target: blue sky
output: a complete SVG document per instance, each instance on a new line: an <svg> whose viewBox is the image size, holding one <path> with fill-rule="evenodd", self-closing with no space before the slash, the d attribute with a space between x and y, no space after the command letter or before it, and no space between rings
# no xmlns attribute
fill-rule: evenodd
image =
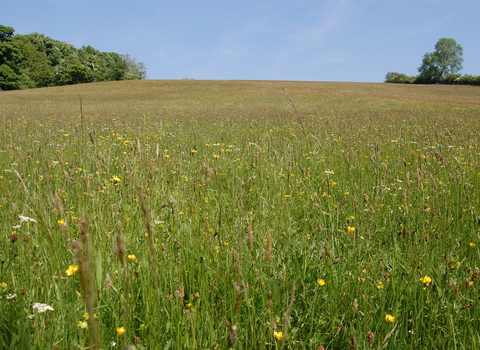
<svg viewBox="0 0 480 350"><path fill-rule="evenodd" d="M454 38L464 49L464 60L462 74L480 75L480 0L295 0L196 0L12 0L1 3L0 24L13 27L18 35L37 32L77 46L90 45L101 51L127 54L146 64L148 79L229 79L382 82L387 72L392 71L415 75L425 53L434 51L434 45L440 37Z"/></svg>

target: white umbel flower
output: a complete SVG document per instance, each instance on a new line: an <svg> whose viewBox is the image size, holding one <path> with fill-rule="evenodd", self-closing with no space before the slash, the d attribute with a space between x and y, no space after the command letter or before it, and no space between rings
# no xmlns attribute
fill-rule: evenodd
<svg viewBox="0 0 480 350"><path fill-rule="evenodd" d="M35 310L36 308L38 313L43 313L47 311L54 311L53 307L50 306L46 304L38 303L34 303L32 306L32 309Z"/></svg>

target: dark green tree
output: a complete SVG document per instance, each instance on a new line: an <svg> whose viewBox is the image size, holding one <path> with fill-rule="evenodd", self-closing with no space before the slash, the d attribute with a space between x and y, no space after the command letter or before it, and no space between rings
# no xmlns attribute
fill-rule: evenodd
<svg viewBox="0 0 480 350"><path fill-rule="evenodd" d="M435 45L435 52L427 53L423 56L422 64L418 69L420 74L415 82L428 84L437 83L444 79L447 74L452 73L454 74L458 72L462 69L463 57L463 48L454 39L448 38L440 38Z"/></svg>
<svg viewBox="0 0 480 350"><path fill-rule="evenodd" d="M24 55L23 68L24 75L28 76L29 82L29 87L44 87L50 85L53 79L53 68L50 63L45 52L38 51L36 47L32 43L27 43L23 48Z"/></svg>
<svg viewBox="0 0 480 350"><path fill-rule="evenodd" d="M22 76L18 64L21 60L21 53L15 42L13 42L14 28L0 25L0 89L5 90L10 90L22 88Z"/></svg>
<svg viewBox="0 0 480 350"><path fill-rule="evenodd" d="M78 49L68 43L57 41L42 34L36 33L24 35L14 35L14 28L0 25L0 90L7 90L55 85L75 84L99 81L142 79L146 78L146 70L144 64L127 55L122 55L111 52L101 52L90 46L84 46Z"/></svg>
<svg viewBox="0 0 480 350"><path fill-rule="evenodd" d="M124 79L124 77L128 70L127 64L122 58L120 54L113 52L101 52L100 55L104 63L106 69L105 74L105 80L111 81L112 80L120 80Z"/></svg>
<svg viewBox="0 0 480 350"><path fill-rule="evenodd" d="M68 85L73 84L87 83L93 81L93 76L91 70L86 67L80 63L73 63L68 67L62 76L60 80L62 84Z"/></svg>
<svg viewBox="0 0 480 350"><path fill-rule="evenodd" d="M63 42L58 41L44 35L35 32L35 33L23 35L15 35L14 39L18 41L23 45L30 43L34 45L38 51L43 52L46 54L51 66L55 66L59 64L64 58L75 52L75 49L73 45Z"/></svg>

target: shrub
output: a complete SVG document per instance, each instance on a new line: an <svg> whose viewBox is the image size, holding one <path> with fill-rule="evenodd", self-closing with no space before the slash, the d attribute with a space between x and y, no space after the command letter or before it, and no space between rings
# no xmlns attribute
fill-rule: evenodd
<svg viewBox="0 0 480 350"><path fill-rule="evenodd" d="M412 83L415 78L416 77L409 77L406 75L402 73L392 72L388 72L385 77L385 83Z"/></svg>

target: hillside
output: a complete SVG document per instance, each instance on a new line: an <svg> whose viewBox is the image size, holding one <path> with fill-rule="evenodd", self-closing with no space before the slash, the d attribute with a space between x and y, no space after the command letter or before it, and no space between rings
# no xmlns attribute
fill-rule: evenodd
<svg viewBox="0 0 480 350"><path fill-rule="evenodd" d="M412 85L373 83L313 82L272 81L208 81L186 80L143 80L139 81L121 81L96 83L15 91L1 91L1 114L5 116L21 115L74 115L80 113L80 95L82 100L83 114L121 116L144 114L153 115L196 115L201 112L207 112L213 115L221 116L227 113L229 116L240 115L274 114L287 112L291 108L290 103L282 89L285 88L296 103L298 109L305 113L315 114L335 110L364 110L367 105L369 109L414 108L419 103L428 103L434 105L456 104L464 106L480 106L480 88L470 86Z"/></svg>
<svg viewBox="0 0 480 350"><path fill-rule="evenodd" d="M122 81L5 92L0 92L0 254L0 349L50 349L54 343L59 349L108 349L113 348L162 349L478 349L480 309L476 305L480 295L480 210L479 135L480 88L460 86L261 81L180 81Z"/></svg>

